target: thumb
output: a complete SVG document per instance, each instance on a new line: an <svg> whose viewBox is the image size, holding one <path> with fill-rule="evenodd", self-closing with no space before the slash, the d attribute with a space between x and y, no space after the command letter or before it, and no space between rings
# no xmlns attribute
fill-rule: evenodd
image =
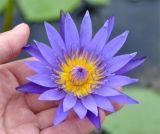
<svg viewBox="0 0 160 134"><path fill-rule="evenodd" d="M24 23L17 25L16 27L11 30L7 32L1 33L0 36L0 63L8 62L10 60L15 57L20 53L22 48L26 43L29 37L30 30L29 29L28 25Z"/></svg>

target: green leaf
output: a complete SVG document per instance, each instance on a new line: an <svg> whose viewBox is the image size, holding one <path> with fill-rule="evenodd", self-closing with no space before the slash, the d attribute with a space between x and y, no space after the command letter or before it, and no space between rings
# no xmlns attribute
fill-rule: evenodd
<svg viewBox="0 0 160 134"><path fill-rule="evenodd" d="M7 4L7 1L9 0L0 0L0 13L4 10Z"/></svg>
<svg viewBox="0 0 160 134"><path fill-rule="evenodd" d="M126 93L140 102L140 104L136 105L127 105L119 111L115 113L110 116L108 116L104 122L103 127L106 131L112 134L159 134L160 130L160 92L155 92L155 90L154 89L150 89L144 88L145 89L132 87L126 90Z"/></svg>
<svg viewBox="0 0 160 134"><path fill-rule="evenodd" d="M89 4L96 5L109 5L111 2L111 0L86 0Z"/></svg>
<svg viewBox="0 0 160 134"><path fill-rule="evenodd" d="M70 11L70 12L77 8L80 5L81 1L79 0L18 0L17 2L20 9L22 13L26 20L32 22L36 22L57 19L59 18L60 11L61 9L65 11Z"/></svg>

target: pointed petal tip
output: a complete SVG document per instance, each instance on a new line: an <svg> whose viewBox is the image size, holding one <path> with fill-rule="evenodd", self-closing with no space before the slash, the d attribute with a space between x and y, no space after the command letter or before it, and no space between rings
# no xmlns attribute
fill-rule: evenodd
<svg viewBox="0 0 160 134"><path fill-rule="evenodd" d="M113 112L112 113L116 112L116 108L115 110L114 106L112 110L111 108L109 112Z"/></svg>
<svg viewBox="0 0 160 134"><path fill-rule="evenodd" d="M134 104L140 104L139 100L138 102L136 99Z"/></svg>
<svg viewBox="0 0 160 134"><path fill-rule="evenodd" d="M141 104L138 102L140 101L138 101L134 99L132 99L132 103L128 103L131 105Z"/></svg>
<svg viewBox="0 0 160 134"><path fill-rule="evenodd" d="M29 48L33 45L31 44L27 44L23 47L21 48L24 50L30 49Z"/></svg>
<svg viewBox="0 0 160 134"><path fill-rule="evenodd" d="M44 25L46 29L48 27L52 25L48 22L46 21L44 21Z"/></svg>
<svg viewBox="0 0 160 134"><path fill-rule="evenodd" d="M47 100L47 97L46 99L42 93L38 98L38 100Z"/></svg>
<svg viewBox="0 0 160 134"><path fill-rule="evenodd" d="M48 22L46 21L44 21L44 25L48 24Z"/></svg>
<svg viewBox="0 0 160 134"><path fill-rule="evenodd" d="M16 90L20 91L20 86L19 86L15 88Z"/></svg>
<svg viewBox="0 0 160 134"><path fill-rule="evenodd" d="M89 17L90 15L89 11L87 10L85 14L86 17Z"/></svg>
<svg viewBox="0 0 160 134"><path fill-rule="evenodd" d="M130 54L131 57L135 57L137 54L137 52L134 52Z"/></svg>
<svg viewBox="0 0 160 134"><path fill-rule="evenodd" d="M135 83L140 81L138 80L140 79L133 79L133 83L134 81Z"/></svg>
<svg viewBox="0 0 160 134"><path fill-rule="evenodd" d="M141 60L143 60L143 63L147 58L147 56L143 56L142 58L141 56Z"/></svg>
<svg viewBox="0 0 160 134"><path fill-rule="evenodd" d="M110 20L114 21L115 20L115 16L113 15L109 17L109 21Z"/></svg>
<svg viewBox="0 0 160 134"><path fill-rule="evenodd" d="M59 122L54 119L53 122L54 127L55 126L59 124L61 122Z"/></svg>
<svg viewBox="0 0 160 134"><path fill-rule="evenodd" d="M65 13L63 9L61 9L60 12L61 16L62 14L65 15Z"/></svg>
<svg viewBox="0 0 160 134"><path fill-rule="evenodd" d="M126 30L123 34L122 32L122 37L124 37L128 36L129 32L129 30Z"/></svg>
<svg viewBox="0 0 160 134"><path fill-rule="evenodd" d="M109 20L106 20L106 21L103 26L106 28L107 28L109 24Z"/></svg>
<svg viewBox="0 0 160 134"><path fill-rule="evenodd" d="M66 13L66 19L71 19L71 17L70 13Z"/></svg>
<svg viewBox="0 0 160 134"><path fill-rule="evenodd" d="M46 100L42 98L44 97L41 97L41 94L38 98L38 100L44 100Z"/></svg>
<svg viewBox="0 0 160 134"><path fill-rule="evenodd" d="M139 82L139 79L135 78L136 79L131 79L131 80L130 84Z"/></svg>

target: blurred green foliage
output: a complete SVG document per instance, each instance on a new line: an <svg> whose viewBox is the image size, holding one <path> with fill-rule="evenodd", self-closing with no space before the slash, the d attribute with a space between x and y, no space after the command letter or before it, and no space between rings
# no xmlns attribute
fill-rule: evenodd
<svg viewBox="0 0 160 134"><path fill-rule="evenodd" d="M0 0L0 13L4 10L7 4L7 0Z"/></svg>
<svg viewBox="0 0 160 134"><path fill-rule="evenodd" d="M89 4L96 5L109 5L111 1L112 0L86 0Z"/></svg>
<svg viewBox="0 0 160 134"><path fill-rule="evenodd" d="M18 0L17 3L22 13L27 21L33 22L37 22L46 20L50 20L57 19L59 17L59 13L61 9L65 11L69 11L71 12L77 8L80 5L81 1L82 0Z"/></svg>
<svg viewBox="0 0 160 134"><path fill-rule="evenodd" d="M75 10L76 8L80 6L83 1L84 0L16 0L16 2L25 19L30 22L40 22L46 20L51 20L58 19L60 10L62 9L63 10L66 12L71 12ZM93 5L106 5L110 4L111 0L86 0L87 3ZM0 0L0 13L4 10L7 5L7 2L11 2L8 0Z"/></svg>
<svg viewBox="0 0 160 134"><path fill-rule="evenodd" d="M112 116L107 117L103 125L103 128L110 134L159 134L160 132L160 94L159 92L155 92L152 88L152 90L137 88L130 88L125 92L140 102L140 104L138 105L131 105L133 106L128 105L118 112L111 115Z"/></svg>

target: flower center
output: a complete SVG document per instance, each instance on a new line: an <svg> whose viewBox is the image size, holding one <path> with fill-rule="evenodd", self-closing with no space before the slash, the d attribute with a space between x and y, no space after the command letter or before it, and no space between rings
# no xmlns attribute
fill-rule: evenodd
<svg viewBox="0 0 160 134"><path fill-rule="evenodd" d="M74 67L71 71L71 75L72 83L77 86L81 86L82 85L87 81L88 77L88 69L87 71L84 67L80 66L78 66Z"/></svg>
<svg viewBox="0 0 160 134"><path fill-rule="evenodd" d="M57 70L56 72L57 76L57 81L56 79L57 84L59 84L62 89L68 92L72 92L77 96L84 96L92 92L92 90L96 88L102 83L101 79L104 78L104 68L100 67L99 65L101 64L100 60L96 57L89 56L83 52L82 54L78 54L78 51L76 54L71 56L72 57L65 56L65 61L59 65L59 66L61 70Z"/></svg>

